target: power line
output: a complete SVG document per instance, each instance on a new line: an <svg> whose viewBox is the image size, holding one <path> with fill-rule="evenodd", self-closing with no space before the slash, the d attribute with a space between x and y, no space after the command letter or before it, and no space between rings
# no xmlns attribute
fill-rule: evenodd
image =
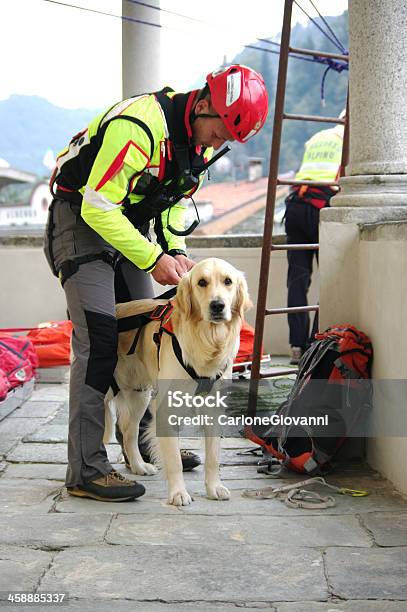
<svg viewBox="0 0 407 612"><path fill-rule="evenodd" d="M313 1L314 0L309 0L314 9L318 14L320 18L326 26L340 46L342 50L342 52L346 52L345 48L342 44L340 40L336 35L334 31L329 24L327 20L319 11L317 7L315 5Z"/></svg>
<svg viewBox="0 0 407 612"><path fill-rule="evenodd" d="M42 1L57 5L63 6L102 15L137 23L138 23L143 25L179 31L183 33L185 32L172 27L137 19L132 17L110 13L102 11L55 0L42 0ZM148 3L137 0L127 0L127 2L160 11L198 23L212 28L215 27L223 27L220 25L218 26L215 24L186 15L183 15L174 11L155 6ZM257 39L266 42L266 39ZM279 43L270 43L274 45Z"/></svg>
<svg viewBox="0 0 407 612"><path fill-rule="evenodd" d="M140 0L126 0L127 2L149 8L175 16L192 21L211 28L215 27L224 29L229 24L219 24L213 23L187 15L182 14L177 12L166 9L144 2ZM267 39L263 38L259 38L254 35L259 42L263 42L270 45L275 45L279 47L279 43L271 41ZM242 46L248 47L248 45L244 45ZM256 49L261 50L260 47Z"/></svg>
<svg viewBox="0 0 407 612"><path fill-rule="evenodd" d="M135 18L101 11L67 3L56 0L42 0L42 1L57 5L73 8L84 11L103 15L148 26L157 27L163 29L170 29L183 32L172 27L137 19ZM211 27L215 25L208 22L183 15L143 2L136 0L127 0L128 2L161 11L173 14L173 15L189 19ZM279 45L278 43L274 43L265 39L258 39L259 41L266 42L269 44ZM258 50L267 52L269 50L258 47L251 47ZM249 44L241 46L250 48Z"/></svg>
<svg viewBox="0 0 407 612"><path fill-rule="evenodd" d="M134 22L139 24L177 31L185 34L185 31L166 25L159 24L137 19L132 17L110 13L102 11L55 0L41 0L44 2L76 9L86 12L90 12L119 19L126 21ZM126 0L128 2L170 14L193 21L212 28L215 27L221 27L206 21L184 15L143 2L136 0ZM266 38L262 40L266 43ZM271 43L275 45L279 43Z"/></svg>
<svg viewBox="0 0 407 612"><path fill-rule="evenodd" d="M123 15L118 15L98 10L53 0L42 0L42 1L57 5L73 8L87 12L98 14L148 26L167 29L175 29L168 26L164 26L160 24L150 22ZM190 19L209 26L214 26L208 22L184 15L155 6L139 0L126 0L129 2L164 12L170 13L180 17ZM326 64L330 63L326 59L316 56L310 58L293 54L289 54L291 58L316 63ZM262 52L280 55L280 51L258 47L254 45L242 45L243 47ZM337 69L338 62L335 63L331 62L329 67L339 72L348 69L347 65L340 66L340 70ZM279 43L262 38L256 38L260 42L280 47ZM294 1L299 7L324 34L329 37L320 27L298 4L295 0Z"/></svg>
<svg viewBox="0 0 407 612"><path fill-rule="evenodd" d="M127 2L149 8L161 12L166 13L204 25L212 28L215 27L224 27L228 24L219 24L213 23L174 11L157 6L138 0L126 0ZM307 16L311 23L317 27L335 46L343 52L347 52L345 48L325 18L324 18L315 5L312 0L309 1L335 40L331 39L328 33L324 31L321 27L299 4L296 0L294 0L295 3L302 12ZM263 38L256 37L257 40L266 44L280 46L279 43Z"/></svg>
<svg viewBox="0 0 407 612"><path fill-rule="evenodd" d="M138 5L155 10L176 16L196 22L211 26L214 25L206 21L202 20L186 15L181 14L177 12L166 9L138 0L126 0L127 2Z"/></svg>
<svg viewBox="0 0 407 612"><path fill-rule="evenodd" d="M310 57L306 57L290 53L291 58L315 63L319 63L328 66L324 72L321 85L321 96L323 100L324 85L327 74L331 69L341 72L344 70L348 70L348 66L346 62L337 62L324 58L318 58L318 56ZM309 1L334 38L334 41L307 12L294 0L295 4L304 12L312 24L316 26L328 39L333 44L346 55L347 51L338 38L328 23L318 10L312 0ZM127 0L127 2L153 9L157 11L166 13L211 27L222 27L212 23L173 11L156 6L140 0ZM253 45L241 45L245 48L249 48L255 50L279 55L280 51L267 49ZM260 38L256 37L257 41L280 48L280 44L265 38Z"/></svg>
<svg viewBox="0 0 407 612"><path fill-rule="evenodd" d="M296 5L320 31L334 46L343 53L345 50L341 43L336 42L333 38L331 38L329 34L315 21L299 3L297 0L293 0Z"/></svg>
<svg viewBox="0 0 407 612"><path fill-rule="evenodd" d="M162 28L162 25L149 22L126 16L113 14L114 13L109 13L76 5L60 2L56 0L42 0L42 1L57 5L73 8L84 11L112 17L127 21L138 23L143 25L155 27Z"/></svg>

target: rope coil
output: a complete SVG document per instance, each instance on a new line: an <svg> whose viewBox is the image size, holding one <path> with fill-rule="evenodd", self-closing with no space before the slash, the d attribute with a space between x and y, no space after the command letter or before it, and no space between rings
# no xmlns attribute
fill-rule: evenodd
<svg viewBox="0 0 407 612"><path fill-rule="evenodd" d="M336 505L336 501L332 495L323 496L315 492L302 488L306 486L321 485L326 487L339 494L355 497L364 497L368 495L368 491L335 486L328 483L324 478L319 476L307 479L303 481L288 485L276 488L270 487L254 490L245 490L242 494L243 497L258 499L278 499L282 501L290 508L317 509L327 509Z"/></svg>

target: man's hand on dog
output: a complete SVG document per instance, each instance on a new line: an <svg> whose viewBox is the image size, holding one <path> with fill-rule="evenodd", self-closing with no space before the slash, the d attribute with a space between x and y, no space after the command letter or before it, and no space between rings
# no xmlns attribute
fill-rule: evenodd
<svg viewBox="0 0 407 612"><path fill-rule="evenodd" d="M184 274L188 272L196 263L184 255L178 255L174 257L164 254L159 259L154 269L151 273L155 281L162 285L177 285Z"/></svg>
<svg viewBox="0 0 407 612"><path fill-rule="evenodd" d="M192 269L196 262L184 255L180 254L181 255L176 255L174 258L178 263L182 269L182 272L181 277Z"/></svg>

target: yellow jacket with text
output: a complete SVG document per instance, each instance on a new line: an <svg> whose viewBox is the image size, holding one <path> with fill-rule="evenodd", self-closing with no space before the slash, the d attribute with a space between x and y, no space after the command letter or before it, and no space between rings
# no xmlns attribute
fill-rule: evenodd
<svg viewBox="0 0 407 612"><path fill-rule="evenodd" d="M296 180L335 181L340 167L343 141L343 133L344 129L342 125L335 126L335 128L323 130L315 134L306 142L304 154L301 166L295 177Z"/></svg>

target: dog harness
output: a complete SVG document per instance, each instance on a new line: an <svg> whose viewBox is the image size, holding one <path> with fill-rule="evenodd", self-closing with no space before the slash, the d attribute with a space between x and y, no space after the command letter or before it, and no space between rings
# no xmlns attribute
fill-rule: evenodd
<svg viewBox="0 0 407 612"><path fill-rule="evenodd" d="M174 307L173 300L170 299L166 304L157 306L152 311L118 319L118 333L137 330L133 341L127 355L131 355L135 352L140 335L144 326L153 321L160 321L160 326L158 331L152 336L157 348L157 358L159 362L162 334L166 333L171 336L172 342L172 347L177 360L192 379L198 382L196 393L205 392L209 392L215 382L220 379L223 373L217 374L215 378L206 377L198 375L193 367L185 363L182 356L182 350L173 330L171 318ZM111 386L115 396L116 396L120 389L114 378ZM169 296L168 294L174 293L173 289L156 299Z"/></svg>

